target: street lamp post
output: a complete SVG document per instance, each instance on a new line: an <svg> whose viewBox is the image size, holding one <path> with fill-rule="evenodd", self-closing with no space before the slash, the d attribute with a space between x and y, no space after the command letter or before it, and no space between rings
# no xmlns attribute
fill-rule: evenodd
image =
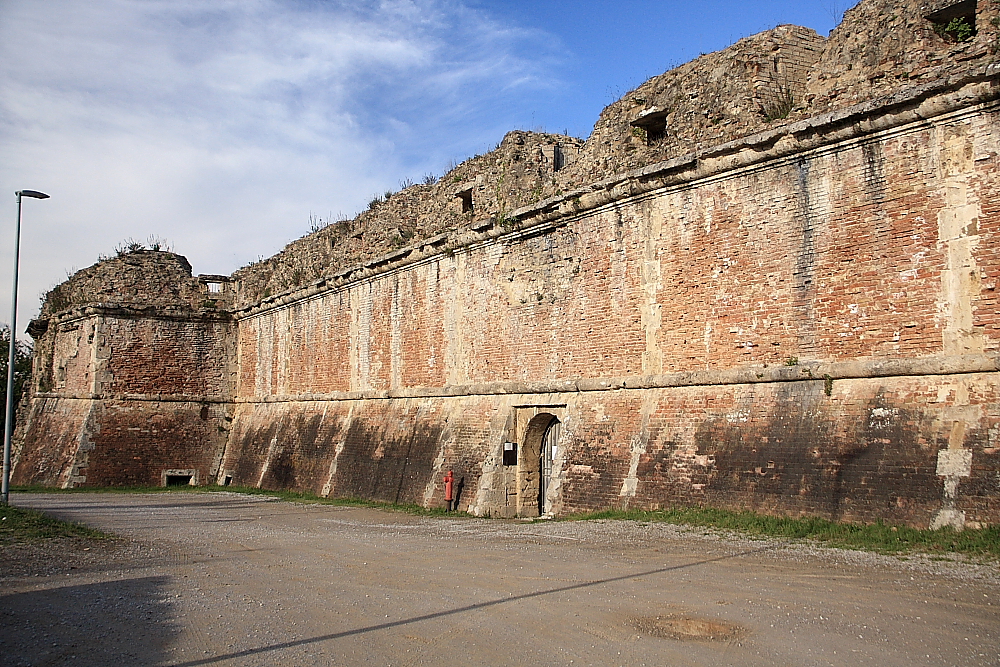
<svg viewBox="0 0 1000 667"><path fill-rule="evenodd" d="M19 259L19 242L21 218L21 196L42 199L50 198L47 194L32 190L21 190L16 192L17 202L17 218L15 230L14 249L9 345L7 376L6 415L4 433L2 484L0 491L0 504L7 505L9 500L9 485L11 461L11 440L14 427L13 419L14 409L13 391L16 338L16 321Z"/></svg>

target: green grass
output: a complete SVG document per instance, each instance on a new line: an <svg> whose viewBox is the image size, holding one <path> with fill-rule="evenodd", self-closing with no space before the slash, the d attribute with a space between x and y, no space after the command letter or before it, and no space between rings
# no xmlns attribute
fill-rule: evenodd
<svg viewBox="0 0 1000 667"><path fill-rule="evenodd" d="M309 493L290 491L275 491L249 487L219 486L214 486L202 487L189 487L193 490L205 490L213 492L232 492L251 495L261 495L273 497L286 501L340 506L367 507L424 516L470 516L464 512L448 512L443 508L427 508L413 503L395 503L354 498L326 498Z"/></svg>
<svg viewBox="0 0 1000 667"><path fill-rule="evenodd" d="M563 520L583 520L606 519L659 522L731 530L754 536L809 540L828 546L863 550L886 554L899 554L918 552L933 554L954 553L993 559L1000 558L1000 526L956 531L951 528L924 530L878 522L871 524L839 523L820 518L787 518L701 507L677 507L655 511L611 510L567 516Z"/></svg>
<svg viewBox="0 0 1000 667"><path fill-rule="evenodd" d="M133 493L137 494L227 492L271 497L282 500L293 502L339 506L366 507L423 516L445 516L452 517L471 516L464 512L447 512L442 508L425 508L419 505L410 503L397 503L351 498L327 498L304 492L280 490L271 490L249 487L209 485L201 486L191 486L187 485L166 487L159 486L111 487L82 487L70 489L62 489L34 485L11 487L11 493Z"/></svg>
<svg viewBox="0 0 1000 667"><path fill-rule="evenodd" d="M813 541L822 545L898 555L909 553L946 554L960 554L990 559L1000 559L1000 526L959 531L948 528L924 530L878 522L871 524L842 523L814 517L798 518L775 517L747 511L740 512L702 507L676 507L657 511L625 510L609 510L564 516L558 519L572 521L605 519L668 523L736 531L751 536ZM325 498L304 492L267 490L258 488L209 485L211 486L139 487L56 489L38 486L12 487L12 493L183 493L226 492L266 496L293 502L339 506L367 507L422 516L469 517L465 512L447 512L442 508L427 508L414 504L401 504L352 498Z"/></svg>
<svg viewBox="0 0 1000 667"><path fill-rule="evenodd" d="M69 537L93 539L107 539L109 535L81 524L58 520L35 510L8 505L0 507L0 545L23 542L33 542L63 537Z"/></svg>

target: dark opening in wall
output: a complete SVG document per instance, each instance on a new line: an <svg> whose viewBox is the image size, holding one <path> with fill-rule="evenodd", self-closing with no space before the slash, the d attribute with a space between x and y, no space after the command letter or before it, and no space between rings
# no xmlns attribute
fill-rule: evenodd
<svg viewBox="0 0 1000 667"><path fill-rule="evenodd" d="M950 42L965 42L976 36L976 14L977 0L962 0L962 1L948 5L924 17L931 23L936 34Z"/></svg>
<svg viewBox="0 0 1000 667"><path fill-rule="evenodd" d="M517 444L512 442L506 442L503 444L502 457L502 465L507 466L517 466Z"/></svg>
<svg viewBox="0 0 1000 667"><path fill-rule="evenodd" d="M655 107L653 107L641 113L638 118L634 120L630 123L633 128L633 132L636 136L643 137L647 146L652 145L664 137L666 133L668 110L660 110Z"/></svg>
<svg viewBox="0 0 1000 667"><path fill-rule="evenodd" d="M558 171L562 169L565 165L565 157L563 153L562 149L560 145L556 144L553 148L553 171Z"/></svg>
<svg viewBox="0 0 1000 667"><path fill-rule="evenodd" d="M224 478L223 486L229 486L231 485L233 480L233 476L227 474Z"/></svg>
<svg viewBox="0 0 1000 667"><path fill-rule="evenodd" d="M473 199L472 188L459 192L455 196L461 200L462 209L462 213L473 213Z"/></svg>
<svg viewBox="0 0 1000 667"><path fill-rule="evenodd" d="M166 486L180 486L191 485L193 475L176 475L168 474L166 477Z"/></svg>

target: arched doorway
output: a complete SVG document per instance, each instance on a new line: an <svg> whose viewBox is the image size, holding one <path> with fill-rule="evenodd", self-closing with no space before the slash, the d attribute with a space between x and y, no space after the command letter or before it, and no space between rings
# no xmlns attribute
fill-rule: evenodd
<svg viewBox="0 0 1000 667"><path fill-rule="evenodd" d="M517 515L524 517L540 516L551 509L550 488L553 476L553 464L557 454L558 443L561 432L561 424L557 416L547 413L534 415L527 426L518 460L518 500Z"/></svg>
<svg viewBox="0 0 1000 667"><path fill-rule="evenodd" d="M542 444L540 454L540 464L541 472L539 486L539 510L542 515L551 510L551 500L548 493L553 473L553 465L557 452L558 443L561 433L561 422L553 417L542 438Z"/></svg>

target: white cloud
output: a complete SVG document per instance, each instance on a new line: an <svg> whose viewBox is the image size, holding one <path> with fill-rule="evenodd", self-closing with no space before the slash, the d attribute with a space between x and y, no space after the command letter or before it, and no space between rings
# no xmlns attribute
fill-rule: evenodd
<svg viewBox="0 0 1000 667"><path fill-rule="evenodd" d="M249 260L268 255L307 231L308 214L358 210L372 193L394 186L401 178L441 170L450 157L461 157L497 140L512 121L502 113L519 97L557 86L552 71L558 55L544 34L510 28L485 14L448 0L322 1L271 0L192 2L169 0L24 0L0 3L0 194L8 193L0 214L0 286L8 282L16 188L49 191L52 200L24 202L20 329L37 309L36 294L65 278L65 271L91 264L125 238L164 237L191 260L196 272L228 273ZM5 320L10 302L0 300L0 321Z"/></svg>

